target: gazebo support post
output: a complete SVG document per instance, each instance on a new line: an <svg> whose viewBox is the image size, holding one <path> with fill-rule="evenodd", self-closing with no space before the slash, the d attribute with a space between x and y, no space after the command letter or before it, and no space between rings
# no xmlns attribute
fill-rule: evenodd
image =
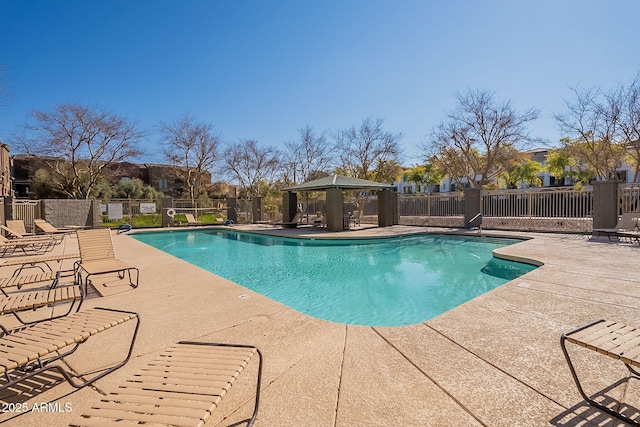
<svg viewBox="0 0 640 427"><path fill-rule="evenodd" d="M296 214L297 210L297 193L293 192L285 191L287 192L283 192L283 201L282 205L283 213L283 219L282 217L283 222L288 222L292 221Z"/></svg>
<svg viewBox="0 0 640 427"><path fill-rule="evenodd" d="M395 225L399 223L398 219L397 198L397 192L391 189L386 189L378 191L378 226L383 227Z"/></svg>
<svg viewBox="0 0 640 427"><path fill-rule="evenodd" d="M343 231L344 226L343 194L341 188L330 188L326 190L326 207L327 231Z"/></svg>

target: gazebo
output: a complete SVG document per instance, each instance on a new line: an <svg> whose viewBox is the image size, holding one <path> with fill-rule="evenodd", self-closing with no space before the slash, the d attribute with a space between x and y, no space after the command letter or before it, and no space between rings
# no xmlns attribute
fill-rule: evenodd
<svg viewBox="0 0 640 427"><path fill-rule="evenodd" d="M335 174L316 180L310 181L283 189L283 220L291 221L297 212L297 192L312 191L326 191L326 215L328 231L341 231L349 228L348 220L345 221L345 215L343 207L343 190L378 190L378 225L382 227L398 224L397 201L397 194L393 185L386 184L355 178Z"/></svg>

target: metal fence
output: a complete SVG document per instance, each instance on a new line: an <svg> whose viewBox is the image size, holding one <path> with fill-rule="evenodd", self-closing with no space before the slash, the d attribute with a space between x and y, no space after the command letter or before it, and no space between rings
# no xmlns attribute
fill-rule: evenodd
<svg viewBox="0 0 640 427"><path fill-rule="evenodd" d="M593 192L591 187L584 187L580 189L562 187L560 188L535 188L511 190L482 190L481 195L481 210L484 228L519 230L576 232L589 232L592 228Z"/></svg>
<svg viewBox="0 0 640 427"><path fill-rule="evenodd" d="M480 194L481 210L484 228L498 229L570 232L590 232L592 228L593 192L591 185L578 189L571 187L518 189L514 190L482 190ZM465 201L463 192L433 193L416 195L398 194L398 211L401 224L452 227L464 227ZM161 225L162 202L157 200L113 199L101 203L101 209L105 220L109 220L111 207L115 216L131 221L138 217L146 217L149 226ZM249 223L261 221L274 222L282 220L282 198L263 199L262 208L256 212L252 199L237 199L235 212L239 223ZM226 199L212 199L193 202L189 200L173 200L173 207L179 212L190 212L199 215L213 212L226 218L229 211ZM377 197L373 195L359 201L352 197L345 198L344 210L351 212L360 211L363 215L363 222L377 223L378 208ZM41 200L13 200L13 218L23 219L28 230L32 229L33 219L42 217ZM640 211L640 183L620 185L618 190L619 200L619 214ZM303 196L298 200L298 209L311 218L318 212L326 212L326 198L324 193ZM4 217L4 209L0 207L0 215ZM254 214L260 215L254 219Z"/></svg>
<svg viewBox="0 0 640 427"><path fill-rule="evenodd" d="M631 184L624 184L620 186L618 194L619 194L619 214L625 213L636 212L640 211L640 184L636 183Z"/></svg>
<svg viewBox="0 0 640 427"><path fill-rule="evenodd" d="M111 216L115 219L122 216L133 218L143 215L148 215L159 214L161 210L161 204L160 200L116 199L109 200L100 202L100 207L101 213L108 218Z"/></svg>
<svg viewBox="0 0 640 427"><path fill-rule="evenodd" d="M34 228L34 224L33 220L41 218L41 200L16 200L14 199L12 204L13 214L13 219L20 219L24 221L26 231L33 232Z"/></svg>
<svg viewBox="0 0 640 427"><path fill-rule="evenodd" d="M460 192L449 192L445 193L429 193L416 195L400 194L398 198L398 208L400 224L409 225L444 227L459 227L463 225L464 221L464 205L465 207L464 193Z"/></svg>
<svg viewBox="0 0 640 427"><path fill-rule="evenodd" d="M401 195L399 198L399 212L400 216L456 216L464 215L464 194L460 192L451 192L449 193L430 193L419 195Z"/></svg>
<svg viewBox="0 0 640 427"><path fill-rule="evenodd" d="M173 199L173 207L179 210L190 211L194 213L209 213L213 212L218 213L226 211L227 205L226 199L199 199L192 202L190 199Z"/></svg>
<svg viewBox="0 0 640 427"><path fill-rule="evenodd" d="M101 213L108 219L117 219L121 217L126 217L130 219L142 216L155 215L160 215L162 208L162 201L159 199L146 200L132 199L111 199L100 202ZM194 202L189 200L173 199L173 208L179 212L187 212L195 214L197 216L206 213L219 212L226 211L227 205L224 199L219 199L198 200Z"/></svg>
<svg viewBox="0 0 640 427"><path fill-rule="evenodd" d="M589 232L592 227L593 200L591 187L576 189L572 187L562 187L560 188L534 188L511 190L482 190L480 194L481 200L480 210L483 218L483 227L495 229L576 232ZM432 193L420 195L400 195L399 200L400 222L404 224L458 227L464 226L465 201L463 192L453 193Z"/></svg>
<svg viewBox="0 0 640 427"><path fill-rule="evenodd" d="M593 208L592 187L577 190L572 188L536 188L512 190L494 190L481 192L481 212L484 217L545 217L558 218L590 218Z"/></svg>

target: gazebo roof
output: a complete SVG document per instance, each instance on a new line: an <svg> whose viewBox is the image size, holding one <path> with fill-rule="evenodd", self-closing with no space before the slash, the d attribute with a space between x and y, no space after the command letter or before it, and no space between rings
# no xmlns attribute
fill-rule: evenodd
<svg viewBox="0 0 640 427"><path fill-rule="evenodd" d="M335 174L335 175L330 176L307 182L283 189L283 191L314 191L325 190L334 188L354 190L377 189L395 188L392 185L345 176Z"/></svg>

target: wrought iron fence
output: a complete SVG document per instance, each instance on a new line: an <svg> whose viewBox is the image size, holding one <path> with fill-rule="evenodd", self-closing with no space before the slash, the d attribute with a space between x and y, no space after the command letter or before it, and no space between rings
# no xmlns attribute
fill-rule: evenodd
<svg viewBox="0 0 640 427"><path fill-rule="evenodd" d="M481 198L481 211L484 228L522 230L589 232L592 227L593 200L591 187L576 189L572 187L560 187L558 188L534 188L511 190L482 190L480 194ZM399 213L403 224L459 227L464 225L464 216L465 202L463 193L431 193L419 195L400 195L399 200ZM632 200L629 195L626 200Z"/></svg>
<svg viewBox="0 0 640 427"><path fill-rule="evenodd" d="M128 223L137 227L158 227L162 225L161 208L162 205L159 199L148 200L132 199L111 199L101 201L99 205L103 223L110 224L116 224L124 222Z"/></svg>
<svg viewBox="0 0 640 427"><path fill-rule="evenodd" d="M16 200L14 199L12 204L13 214L13 218L23 220L26 230L30 232L34 232L33 220L41 218L41 200ZM2 222L4 225L4 217Z"/></svg>
<svg viewBox="0 0 640 427"><path fill-rule="evenodd" d="M162 201L159 199L148 200L130 199L113 199L100 202L100 207L104 222L111 222L126 221L133 225L142 227L146 226L151 227L162 225ZM198 200L194 202L188 200L174 199L172 208L179 213L192 213L197 218L201 215L214 213L226 220L227 214L227 204L225 199L216 199ZM216 222L213 216L211 222Z"/></svg>
<svg viewBox="0 0 640 427"><path fill-rule="evenodd" d="M226 209L227 205L226 199L199 199L192 201L189 199L174 199L173 202L174 208L178 209L189 210L193 211L197 213L202 212L220 212Z"/></svg>
<svg viewBox="0 0 640 427"><path fill-rule="evenodd" d="M460 192L448 192L446 193L428 193L416 195L402 194L398 196L398 206L400 224L411 225L445 227L459 227L463 225L464 221L464 193Z"/></svg>
<svg viewBox="0 0 640 427"><path fill-rule="evenodd" d="M592 190L591 186L580 189L562 188L535 188L512 190L482 190L481 195L481 212L484 217L530 217L553 218L586 218L591 217L593 207Z"/></svg>
<svg viewBox="0 0 640 427"><path fill-rule="evenodd" d="M624 184L620 186L618 194L619 194L619 214L627 213L632 212L636 212L640 211L640 184L636 183L630 184Z"/></svg>
<svg viewBox="0 0 640 427"><path fill-rule="evenodd" d="M584 232L589 232L592 228L593 194L591 187L584 187L580 189L565 187L557 188L534 188L511 190L482 190L481 195L481 210L484 228L519 230L544 231Z"/></svg>
<svg viewBox="0 0 640 427"><path fill-rule="evenodd" d="M513 190L483 190L480 194L484 228L522 230L589 232L592 227L593 195L592 187L586 186L580 189L570 187L521 189ZM465 201L463 192L431 193L416 195L398 194L398 211L401 224L458 227L464 226ZM112 214L130 222L139 217L148 222L147 226L161 226L162 200L112 199L101 203L101 209L107 222ZM261 221L274 222L282 220L282 199L277 197L262 200L262 208L256 211L252 199L237 199L236 204L236 214L239 223L248 223ZM191 212L198 216L209 213L216 213L226 219L229 208L226 199L212 199L193 202L189 200L173 200L173 207L179 212ZM41 205L39 200L13 200L13 218L23 219L28 230L32 229L33 219L42 217ZM640 211L640 183L620 185L619 194L619 213ZM350 198L345 199L344 212L362 211L363 222L377 222L377 197L369 196L357 204ZM323 193L302 196L299 201L298 209L312 219L319 212L326 212L326 197ZM4 210L0 208L0 215L4 215Z"/></svg>
<svg viewBox="0 0 640 427"><path fill-rule="evenodd" d="M418 195L401 195L399 198L399 212L400 216L457 216L464 215L464 194L460 192L450 192L448 193L430 193Z"/></svg>

